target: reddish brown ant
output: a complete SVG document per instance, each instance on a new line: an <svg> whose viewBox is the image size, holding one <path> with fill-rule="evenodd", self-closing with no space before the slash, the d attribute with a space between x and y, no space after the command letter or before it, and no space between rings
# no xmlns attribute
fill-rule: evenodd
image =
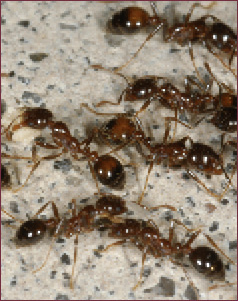
<svg viewBox="0 0 238 301"><path fill-rule="evenodd" d="M120 73L109 70L99 65L92 65L93 68L100 69L114 73L120 76L126 80L128 85L122 92L117 103L106 101L99 102L96 106L98 107L104 105L104 104L119 105L123 100L131 103L136 101L143 100L145 101L141 107L134 115L136 117L148 107L152 103L150 102L158 101L165 107L175 111L175 117L166 117L165 122L166 128L171 121L175 121L185 125L187 125L177 119L178 113L187 111L197 117L198 114L201 114L213 112L219 105L221 98L221 94L213 96L211 93L202 87L194 80L190 77L187 77L185 81L185 92L182 92L168 81L166 78L155 76L148 76L140 78L130 83L130 80ZM230 94L224 93L222 95L222 102L227 102L227 106L229 101L234 100L235 96ZM199 91L192 91L190 87L193 85L199 86ZM159 84L159 80L163 80L161 84Z"/></svg>
<svg viewBox="0 0 238 301"><path fill-rule="evenodd" d="M18 220L2 208L2 212L3 212L13 219L20 222L21 224L16 233L16 244L19 246L23 246L32 245L42 240L48 231L52 236L52 241L43 264L32 273L35 273L42 269L45 265L48 259L53 246L53 244L57 237L62 236L68 238L75 236L74 243L74 262L72 267L72 271L70 283L70 287L73 288L73 279L75 266L77 258L78 236L81 234L87 233L101 228L104 224L100 219L104 219L115 222L120 222L121 218L118 216L128 211L124 200L121 197L113 195L102 195L97 201L95 205L88 205L78 211L76 209L76 200L72 199L72 216L69 218L61 218L59 215L58 209L56 205L52 200L48 202L40 208L32 218L27 221ZM47 219L36 218L50 205L51 205L54 217ZM106 228L108 224L106 220L105 224Z"/></svg>
<svg viewBox="0 0 238 301"><path fill-rule="evenodd" d="M176 24L168 29L167 20L162 20L158 27L151 33L150 33L142 44L130 60L121 66L115 69L117 72L125 67L137 56L140 51L149 40L159 31L163 25L165 29L164 37L164 41L167 42L173 41L177 43L182 46L188 43L190 56L199 78L199 73L196 67L194 60L192 44L196 42L199 42L203 44L209 52L210 52L222 63L224 67L228 69L236 76L235 72L230 68L230 65L234 56L237 55L237 37L230 27L225 24L215 16L209 14L202 17L194 21L189 21L193 12L196 7L202 7L206 9L211 7L215 4L213 3L207 6L204 6L199 3L194 3L185 17L185 22ZM225 63L218 53L215 52L214 48L218 49L220 52L225 54L229 56L229 66ZM157 13L156 4L152 1L151 5L155 14L159 18ZM211 19L214 23L211 25L207 25L205 21L208 19Z"/></svg>
<svg viewBox="0 0 238 301"><path fill-rule="evenodd" d="M137 32L142 29L153 26L157 26L162 25L162 21L157 15L154 7L152 7L152 8L154 15L150 16L147 11L146 11L142 8L132 6L134 7L127 7L118 12L113 15L111 19L107 22L107 31L108 31L114 34L133 34Z"/></svg>
<svg viewBox="0 0 238 301"><path fill-rule="evenodd" d="M50 110L38 108L29 108L21 114L22 120L20 123L13 125L16 119L13 120L4 132L8 137L12 137L9 133L10 130L15 131L23 127L28 127L36 129L42 129L49 128L51 131L51 136L55 144L51 144L35 140L32 149L32 157L10 156L3 153L3 157L18 159L32 159L34 163L33 167L24 184L20 188L24 187L27 182L42 160L46 160L55 159L65 153L69 152L72 157L76 160L83 160L77 156L81 155L88 161L92 175L96 182L97 188L98 188L96 177L103 184L115 189L122 189L125 181L125 175L123 167L119 160L109 155L105 155L99 156L97 152L90 150L89 145L93 138L92 136L80 142L76 138L72 136L66 124L60 121L53 122L52 118L53 116ZM36 155L36 145L48 149L61 149L62 151L58 154L46 156L38 159ZM14 191L20 190L18 189Z"/></svg>
<svg viewBox="0 0 238 301"><path fill-rule="evenodd" d="M133 288L134 291L141 283L144 269L144 265L147 255L151 255L156 258L165 257L165 256L173 263L181 266L187 278L192 286L198 294L197 290L187 273L185 269L178 259L183 257L188 256L190 262L198 272L211 279L224 280L225 274L224 265L220 257L214 250L209 247L204 246L200 246L193 248L191 246L201 232L212 246L218 250L229 262L235 264L217 245L212 239L212 238L200 230L193 229L189 229L181 222L174 219L171 221L171 225L169 229L169 238L167 239L163 238L157 225L151 220L145 223L134 219L124 219L123 222L117 223L112 223L109 228L108 236L119 239L121 239L109 245L104 250L96 250L99 252L104 252L114 246L123 245L129 242L136 246L142 253L142 265L140 273L140 277L137 283ZM183 226L187 231L192 233L188 241L183 244L174 241L174 224ZM232 285L230 283L226 285Z"/></svg>
<svg viewBox="0 0 238 301"><path fill-rule="evenodd" d="M195 143L189 136L185 137L178 141L174 142L167 143L168 133L169 132L165 132L164 140L163 143L159 143L152 146L150 141L149 143L142 139L141 142L146 146L150 153L150 154L145 156L150 163L144 187L143 191L138 201L139 205L141 203L148 183L149 176L153 168L154 164L161 164L165 160L167 160L170 167L185 167L188 174L190 176L206 190L211 196L215 197L219 200L222 198L230 186L231 184L231 178L227 174L223 166L223 161L221 155L217 154L212 148L207 145L200 143ZM191 168L203 172L209 175L219 175L224 174L228 182L223 192L219 194L213 192L189 169Z"/></svg>

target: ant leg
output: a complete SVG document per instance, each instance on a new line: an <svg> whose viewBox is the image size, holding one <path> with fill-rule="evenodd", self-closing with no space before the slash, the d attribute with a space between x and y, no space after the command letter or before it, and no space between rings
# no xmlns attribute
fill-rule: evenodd
<svg viewBox="0 0 238 301"><path fill-rule="evenodd" d="M150 39L153 38L153 37L161 28L166 22L165 20L162 20L160 24L156 27L154 31L148 35L144 42L143 42L139 48L131 58L125 63L119 67L116 67L114 70L117 72L121 70L127 66L139 53L141 50Z"/></svg>
<svg viewBox="0 0 238 301"><path fill-rule="evenodd" d="M217 84L220 88L221 87L227 91L231 94L234 94L234 91L225 84L223 82L219 82L216 78L212 71L211 70L211 69L208 63L206 62L205 61L204 65L210 75Z"/></svg>
<svg viewBox="0 0 238 301"><path fill-rule="evenodd" d="M219 202L222 196L223 198L224 193L220 194L215 193L210 190L195 174L191 171L188 169L186 170L189 176L190 176L205 189L208 193L209 194L214 197L215 197Z"/></svg>
<svg viewBox="0 0 238 301"><path fill-rule="evenodd" d="M49 201L39 209L31 218L32 219L34 218L44 211L46 208L47 207L51 204L53 213L55 218L58 220L60 220L59 215L58 209L54 201Z"/></svg>
<svg viewBox="0 0 238 301"><path fill-rule="evenodd" d="M1 209L2 213L3 212L8 216L14 220L19 222L21 225L24 221L25 220L18 219L16 218L12 215L2 208Z"/></svg>
<svg viewBox="0 0 238 301"><path fill-rule="evenodd" d="M196 65L195 62L194 58L193 49L191 41L190 40L188 44L189 48L189 54L193 64L195 71L200 82L205 86L206 86L206 84L200 75Z"/></svg>
<svg viewBox="0 0 238 301"><path fill-rule="evenodd" d="M209 9L216 4L216 1L214 1L209 4L210 5L205 6L199 3L197 3L193 4L188 13L185 20L185 25L187 25L187 23L188 23L193 12L196 7L201 7L205 9Z"/></svg>
<svg viewBox="0 0 238 301"><path fill-rule="evenodd" d="M70 288L72 289L74 288L73 281L74 272L77 258L78 244L78 238L79 234L76 234L76 237L74 241L74 262L72 267L72 271L70 281Z"/></svg>
<svg viewBox="0 0 238 301"><path fill-rule="evenodd" d="M102 250L96 249L93 251L101 253L108 251L108 249L110 249L112 247L122 245L128 241L125 239L124 240L120 240L113 243L107 246L106 247L106 248Z"/></svg>
<svg viewBox="0 0 238 301"><path fill-rule="evenodd" d="M195 128L191 126L190 125L183 122L176 118L178 117L176 116L174 117L165 117L165 134L163 139L163 143L167 143L170 129L171 129L171 125L170 127L172 121L175 121L177 125L178 122L179 123L184 126L190 129L191 129ZM174 134L173 137L171 141L172 143L174 140ZM177 115L177 111L176 110L176 115ZM175 130L174 133L175 135Z"/></svg>
<svg viewBox="0 0 238 301"><path fill-rule="evenodd" d="M234 69L231 69L231 67L225 63L221 57L220 58L219 54L212 50L211 46L207 43L204 40L204 44L206 48L207 48L209 52L213 54L221 63L224 67L230 71L235 77L236 78L237 78L237 74L236 74Z"/></svg>
<svg viewBox="0 0 238 301"><path fill-rule="evenodd" d="M117 75L123 78L127 82L128 86L131 81L132 83L132 78L128 77L127 77L121 73L117 72L118 71L108 69L104 67L101 65L92 65L89 67L91 67L95 69L103 70Z"/></svg>
<svg viewBox="0 0 238 301"><path fill-rule="evenodd" d="M134 292L141 283L142 281L142 278L144 270L144 264L147 254L147 247L143 249L142 258L142 265L140 273L140 275L139 279L137 283L132 289Z"/></svg>
<svg viewBox="0 0 238 301"><path fill-rule="evenodd" d="M25 181L19 188L12 190L15 194L16 193L22 189L28 182L33 173L38 167L42 160L47 160L54 159L62 155L63 152L60 153L55 155L52 155L40 158L33 166L28 176ZM32 158L33 160L35 159L33 158Z"/></svg>
<svg viewBox="0 0 238 301"><path fill-rule="evenodd" d="M17 124L14 127L14 131L12 127L12 132L11 131L10 133L10 129L13 124L17 119L23 115L23 113L22 113L20 114L13 119L11 123L7 126L1 135L2 135L6 134L6 138L10 141L12 140L12 133L13 132L21 128L22 126L22 124L21 123Z"/></svg>
<svg viewBox="0 0 238 301"><path fill-rule="evenodd" d="M148 107L153 99L155 98L153 97L152 97L148 99L142 106L135 114L136 117Z"/></svg>
<svg viewBox="0 0 238 301"><path fill-rule="evenodd" d="M199 295L197 287L195 286L189 274L185 268L183 267L181 263L177 262L170 258L169 259L172 263L181 267L190 285L194 290L196 295L196 300L199 300Z"/></svg>
<svg viewBox="0 0 238 301"><path fill-rule="evenodd" d="M94 170L93 166L92 166L91 162L88 161L89 167L90 167L90 171L94 180L96 184L96 188L97 188L99 195L100 193L100 191L97 178L95 173Z"/></svg>
<svg viewBox="0 0 238 301"><path fill-rule="evenodd" d="M138 205L144 209L148 211L156 210L161 208L165 208L170 210L172 211L176 211L178 210L174 207L169 205L162 205L151 207L149 207L145 205L139 204L138 202L134 201L131 202L134 203Z"/></svg>
<svg viewBox="0 0 238 301"><path fill-rule="evenodd" d="M223 287L237 285L237 282L233 282L233 283L218 284L212 286L208 288L208 291L218 288Z"/></svg>
<svg viewBox="0 0 238 301"><path fill-rule="evenodd" d="M47 253L47 255L44 261L40 267L32 271L33 275L34 274L41 270L45 265L49 257L51 251L53 247L53 243L54 243L58 235L60 229L64 221L64 219L62 219L57 226L57 227L53 236L52 239L49 249Z"/></svg>
<svg viewBox="0 0 238 301"><path fill-rule="evenodd" d="M141 204L142 201L145 193L146 188L148 184L148 182L149 176L153 168L154 162L153 160L150 164L147 174L147 175L143 191L137 202L139 204Z"/></svg>
<svg viewBox="0 0 238 301"><path fill-rule="evenodd" d="M105 116L114 116L119 114L117 113L100 113L94 110L88 106L89 105L84 103L79 107L83 107L87 110L96 115Z"/></svg>
<svg viewBox="0 0 238 301"><path fill-rule="evenodd" d="M186 231L191 232L199 232L197 231L201 230L201 226L197 228L193 229L188 229L190 228L186 227L186 225L180 221L176 219L172 219L171 221L177 224L178 225L179 225L186 229Z"/></svg>

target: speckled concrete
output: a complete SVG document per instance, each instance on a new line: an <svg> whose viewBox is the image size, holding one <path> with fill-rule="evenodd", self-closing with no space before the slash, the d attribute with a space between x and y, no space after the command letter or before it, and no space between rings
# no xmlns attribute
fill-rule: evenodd
<svg viewBox="0 0 238 301"><path fill-rule="evenodd" d="M73 135L80 139L86 136L86 129L103 123L105 118L80 110L80 103L95 104L102 100L116 100L125 86L125 82L116 76L103 72L97 72L89 68L89 64L101 64L108 67L118 66L127 60L146 37L143 33L133 36L113 37L104 31L106 19L115 11L129 4L121 3L73 2L41 2L2 2L2 55L1 68L2 72L15 71L15 77L2 79L2 124L6 126L19 112L22 107L45 107L52 111L56 118L67 123ZM132 246L117 247L98 257L92 251L100 245L106 246L114 240L95 232L79 237L78 258L75 276L75 291L69 289L69 281L73 259L73 240L58 239L54 246L46 266L33 276L32 271L41 265L47 253L50 240L46 239L36 246L16 249L12 240L15 230L2 224L2 259L1 263L2 279L2 300L23 300L130 299L157 299L161 300L194 299L194 294L180 267L174 265L165 258L162 260L149 257L145 264L144 283L133 293L132 288L138 280L141 264L141 253ZM220 204L212 198L191 179L185 180L183 176L184 170L168 170L162 166L156 166L152 172L144 202L148 205L170 204L178 208L178 212L172 215L192 228L203 227L203 231L211 236L225 253L236 261L237 220L236 211L236 191L231 187ZM83 206L87 203L94 203L96 188L86 163L73 161L68 154L54 161L43 162L31 178L27 186L17 193L13 193L9 190L2 191L2 207L21 220L32 215L49 200L55 201L62 215L67 211L71 198L76 198L78 204ZM165 44L159 34L149 42L138 58L124 70L126 76L137 75L154 74L167 77L182 90L184 77L195 73L186 47L183 48L171 43ZM126 163L132 160L139 164L135 171L132 167L126 167L127 183L124 190L115 193L124 197L130 209L134 211L133 217L153 218L166 238L168 234L169 212L163 210L159 213L149 214L129 202L137 198L142 189L147 171L146 165L131 146L130 151L124 150L120 153ZM187 271L199 291L200 299L219 300L236 299L236 286L218 288L212 291L206 290L212 283L199 275L190 267ZM194 140L209 144L218 152L220 133L204 120L195 130L188 130L178 126L177 139L189 134ZM164 116L174 116L170 111L151 105L150 109L141 116L145 129L150 129L156 141L160 141L163 134ZM200 46L195 46L194 50L196 62L203 73L203 62L208 60L216 76L235 89L236 81L207 50ZM11 144L2 138L2 150L8 150L9 154L30 155L31 138L39 134L24 130L16 133ZM208 11L228 24L236 31L237 2L220 1ZM13 186L17 186L17 181L23 182L30 170L29 162L3 160L12 175ZM225 182L224 175L208 179L201 177L212 188L220 192ZM174 10L181 16L187 12L193 2L174 2ZM226 269L226 281L236 282L236 266L229 264ZM170 2L160 2L157 7L161 13L168 13L172 7ZM122 104L115 108L104 107L102 111L122 112L130 106ZM235 158L231 150L226 153L225 164L234 164ZM208 244L202 235L193 245ZM194 13L195 18L205 14L204 10L199 8ZM132 3L139 5L149 10L149 2ZM33 55L37 53L48 54L37 61ZM178 227L178 238L185 238L185 232ZM52 214L50 209L43 212L48 218ZM6 222L9 218L3 215L1 220ZM219 93L215 85L213 93ZM100 153L105 150L100 146ZM233 68L237 65L235 58ZM236 176L232 180L236 184Z"/></svg>

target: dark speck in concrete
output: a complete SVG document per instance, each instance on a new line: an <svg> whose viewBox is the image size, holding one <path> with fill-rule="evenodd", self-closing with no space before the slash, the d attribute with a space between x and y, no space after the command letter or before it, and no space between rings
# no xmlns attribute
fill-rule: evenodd
<svg viewBox="0 0 238 301"><path fill-rule="evenodd" d="M6 109L6 102L3 100L1 100L1 116L5 113Z"/></svg>
<svg viewBox="0 0 238 301"><path fill-rule="evenodd" d="M62 273L62 274L64 278L64 279L69 280L70 279L70 275L67 273Z"/></svg>
<svg viewBox="0 0 238 301"><path fill-rule="evenodd" d="M81 199L80 202L82 204L84 204L88 202L89 198L84 198L86 199Z"/></svg>
<svg viewBox="0 0 238 301"><path fill-rule="evenodd" d="M225 199L223 199L220 201L222 205L227 205L229 202L229 200Z"/></svg>
<svg viewBox="0 0 238 301"><path fill-rule="evenodd" d="M132 267L137 267L138 266L138 262L134 262L130 264L130 267L134 268Z"/></svg>
<svg viewBox="0 0 238 301"><path fill-rule="evenodd" d="M65 243L65 239L59 237L58 239L57 237L56 243L62 244Z"/></svg>
<svg viewBox="0 0 238 301"><path fill-rule="evenodd" d="M181 49L173 48L172 48L168 51L171 53L176 53L181 51Z"/></svg>
<svg viewBox="0 0 238 301"><path fill-rule="evenodd" d="M73 31L77 29L77 26L73 25L65 24L66 23L61 23L59 24L60 28L60 29L67 30L73 30Z"/></svg>
<svg viewBox="0 0 238 301"><path fill-rule="evenodd" d="M55 161L54 164L54 169L58 169L57 170L59 169L63 171L63 172L67 172L70 171L70 170L72 166L72 164L70 160L68 159L64 159L60 161Z"/></svg>
<svg viewBox="0 0 238 301"><path fill-rule="evenodd" d="M66 295L58 294L55 299L56 300L69 300L69 297Z"/></svg>
<svg viewBox="0 0 238 301"><path fill-rule="evenodd" d="M24 91L23 96L22 94L22 99L26 100L31 99L36 103L38 103L42 101L42 99L37 93L33 93L28 91Z"/></svg>
<svg viewBox="0 0 238 301"><path fill-rule="evenodd" d="M190 178L188 174L187 173L183 173L182 176L183 179L185 180L189 180Z"/></svg>
<svg viewBox="0 0 238 301"><path fill-rule="evenodd" d="M57 271L51 271L50 275L50 279L55 279L55 277L57 273Z"/></svg>
<svg viewBox="0 0 238 301"><path fill-rule="evenodd" d="M10 208L13 213L19 213L18 204L16 202L12 201L10 203Z"/></svg>
<svg viewBox="0 0 238 301"><path fill-rule="evenodd" d="M237 240L233 240L235 241L230 241L229 244L229 248L230 250L237 249Z"/></svg>
<svg viewBox="0 0 238 301"><path fill-rule="evenodd" d="M153 287L145 290L143 291L146 293L154 292L157 295L161 295L166 297L170 297L174 296L175 292L175 285L174 281L166 277L161 277L159 283Z"/></svg>
<svg viewBox="0 0 238 301"><path fill-rule="evenodd" d="M37 203L43 203L44 199L44 197L40 197L37 201L39 202Z"/></svg>
<svg viewBox="0 0 238 301"><path fill-rule="evenodd" d="M184 296L189 300L197 300L197 298L196 294L194 290L191 286L192 285L188 285L185 292Z"/></svg>
<svg viewBox="0 0 238 301"><path fill-rule="evenodd" d="M19 25L23 27L28 27L30 23L28 20L21 20L23 21L19 21L18 24Z"/></svg>
<svg viewBox="0 0 238 301"><path fill-rule="evenodd" d="M160 125L152 125L152 128L155 129L155 130L160 128Z"/></svg>
<svg viewBox="0 0 238 301"><path fill-rule="evenodd" d="M70 265L70 258L65 252L61 257L61 261L63 264Z"/></svg>
<svg viewBox="0 0 238 301"><path fill-rule="evenodd" d="M6 23L6 19L2 18L1 19L1 25L5 25Z"/></svg>
<svg viewBox="0 0 238 301"><path fill-rule="evenodd" d="M39 62L46 58L47 56L48 58L48 54L44 53L33 53L29 55L30 59L34 62Z"/></svg>
<svg viewBox="0 0 238 301"><path fill-rule="evenodd" d="M216 231L219 227L219 222L216 221L215 220L209 228L209 231L214 232L212 231Z"/></svg>
<svg viewBox="0 0 238 301"><path fill-rule="evenodd" d="M16 286L17 282L16 280L16 276L14 276L11 281L10 284L12 286Z"/></svg>
<svg viewBox="0 0 238 301"><path fill-rule="evenodd" d="M191 205L191 207L195 207L196 205L194 202L192 197L187 197L185 198L187 203Z"/></svg>
<svg viewBox="0 0 238 301"><path fill-rule="evenodd" d="M95 291L100 291L100 288L96 286L94 287Z"/></svg>
<svg viewBox="0 0 238 301"><path fill-rule="evenodd" d="M23 83L27 85L30 83L30 79L28 78L26 78L22 76L18 76L18 80Z"/></svg>
<svg viewBox="0 0 238 301"><path fill-rule="evenodd" d="M110 296L111 295L114 295L115 292L113 291L109 291Z"/></svg>
<svg viewBox="0 0 238 301"><path fill-rule="evenodd" d="M165 219L166 221L170 221L173 217L173 213L172 215L171 211L167 211L164 213Z"/></svg>
<svg viewBox="0 0 238 301"><path fill-rule="evenodd" d="M147 267L149 268L144 268L143 275L143 277L148 277L151 273L151 268Z"/></svg>

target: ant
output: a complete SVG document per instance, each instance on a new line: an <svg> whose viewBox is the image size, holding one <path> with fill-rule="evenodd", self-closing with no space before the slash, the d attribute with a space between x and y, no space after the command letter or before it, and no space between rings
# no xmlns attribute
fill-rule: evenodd
<svg viewBox="0 0 238 301"><path fill-rule="evenodd" d="M154 164L161 164L164 160L168 160L169 167L185 167L187 174L190 176L206 190L211 196L215 197L219 200L222 198L232 183L231 184L231 179L227 174L224 168L223 164L222 155L217 154L210 146L200 143L196 143L188 136L185 137L177 141L168 143L167 142L169 132L167 130L164 137L163 142L153 145L152 146L150 141L148 142L142 139L141 143L149 150L150 154L145 156L146 160L150 162L144 187L143 191L138 201L139 204L141 204L148 182L149 176L153 168ZM209 175L219 175L224 174L228 182L223 192L219 194L212 192L190 169L190 168L194 169L198 171L203 172Z"/></svg>
<svg viewBox="0 0 238 301"><path fill-rule="evenodd" d="M202 4L198 3L193 4L186 16L184 23L178 23L173 26L169 28L166 20L161 20L158 27L151 33L150 33L142 44L130 60L121 66L115 69L117 72L125 67L137 56L140 51L149 40L159 31L162 26L165 28L164 39L165 42L176 42L182 46L188 44L189 48L189 53L197 74L199 78L200 77L196 66L194 60L192 44L196 42L202 43L210 53L212 53L223 65L226 68L230 71L236 76L235 71L230 68L233 57L237 55L237 36L228 25L224 24L221 20L216 17L212 15L208 14L194 21L190 21L191 16L193 12L196 7L201 7L207 9L211 8L215 3L212 2L209 6L203 6ZM229 65L227 65L217 52L213 49L216 48L221 52L229 56ZM155 13L159 18L157 11L156 5L154 2L150 2L152 8ZM214 23L211 25L207 25L205 21L208 19L211 19Z"/></svg>
<svg viewBox="0 0 238 301"><path fill-rule="evenodd" d="M216 244L211 237L199 230L193 229L189 229L181 222L175 219L172 219L169 229L169 238L167 239L163 238L158 227L152 219L145 222L134 219L123 219L123 222L115 223L110 224L108 236L119 240L109 245L104 250L96 250L99 252L106 252L110 247L122 245L128 242L136 246L142 253L142 265L140 273L140 277L137 283L133 288L135 291L140 284L141 286L144 267L144 263L148 254L156 258L165 257L169 258L170 261L175 264L181 266L188 280L198 295L197 290L185 269L178 259L182 259L183 257L188 256L189 260L192 265L198 272L211 279L224 280L225 276L224 264L219 256L212 248L205 246L199 246L192 249L192 243L196 240L200 233L202 233L211 245L219 251L227 260L233 264L235 264ZM174 224L183 226L187 231L192 233L188 241L183 244L175 241L174 228ZM226 285L232 285L230 283Z"/></svg>
<svg viewBox="0 0 238 301"><path fill-rule="evenodd" d="M11 178L6 167L2 164L1 165L1 186L3 189L7 188L11 186Z"/></svg>
<svg viewBox="0 0 238 301"><path fill-rule="evenodd" d="M175 117L165 117L165 126L166 128L171 121L176 121L176 127L178 122L183 125L187 125L177 118L179 112L183 112L187 111L195 116L213 111L218 105L220 101L220 94L214 96L208 91L200 87L197 82L188 76L185 80L185 92L182 92L168 81L166 78L157 76L150 76L142 77L130 82L130 79L126 77L122 74L114 71L109 70L99 65L92 65L93 68L108 71L120 76L127 81L127 87L122 92L116 103L108 101L102 101L95 106L99 107L105 104L118 105L123 101L134 103L136 101L143 100L145 101L141 108L133 115L136 117L148 107L153 101L158 100L161 105L174 111L175 111ZM234 95L222 94L222 102L227 102L236 97ZM199 91L192 91L191 86L199 86ZM159 84L158 80L162 80L162 84Z"/></svg>
<svg viewBox="0 0 238 301"><path fill-rule="evenodd" d="M49 110L40 108L27 108L22 114L16 117L21 117L21 121L14 125L15 119L9 125L4 132L10 140L12 135L10 132L10 128L13 132L23 127L28 127L36 129L44 129L49 128L51 131L51 136L55 144L51 144L35 140L32 149L32 157L10 156L3 153L3 157L18 159L29 159L33 160L34 164L24 184L18 189L15 192L24 187L33 173L39 165L42 160L46 160L55 159L65 153L69 152L72 157L76 160L83 160L83 158L78 158L78 153L84 156L88 162L93 177L99 190L97 180L97 179L104 185L116 189L121 189L124 187L125 179L125 173L121 162L112 156L106 154L101 156L95 151L90 150L89 146L94 136L87 138L80 143L76 138L72 136L66 124L60 121L53 122L53 115ZM48 149L62 149L60 153L43 157L38 159L36 155L36 146Z"/></svg>
<svg viewBox="0 0 238 301"><path fill-rule="evenodd" d="M131 7L127 7L118 12L113 15L111 19L107 22L107 31L114 34L133 34L137 32L142 29L153 26L158 26L162 25L161 19L157 16L155 8L153 6L152 8L154 15L150 16L147 11L146 11L142 8L133 6Z"/></svg>
<svg viewBox="0 0 238 301"><path fill-rule="evenodd" d="M120 197L115 195L111 195L102 195L97 201L95 205L88 205L78 211L76 209L76 200L72 199L72 216L69 218L61 218L59 215L58 209L56 205L52 200L48 202L40 208L32 218L27 221L19 220L7 212L3 208L2 211L11 218L21 223L20 227L17 229L15 242L17 246L27 246L35 244L43 239L47 232L51 234L52 240L46 257L43 263L40 267L32 272L35 273L42 269L45 265L48 259L53 246L54 241L61 235L68 239L73 236L75 236L74 243L74 262L72 267L72 271L70 283L70 288L73 289L73 279L75 266L77 258L78 236L81 234L88 233L101 228L104 226L108 227L108 222L120 222L120 218L118 216L128 211L125 201ZM50 204L53 212L53 217L48 219L41 219L36 217L40 215ZM102 219L106 219L105 223Z"/></svg>

